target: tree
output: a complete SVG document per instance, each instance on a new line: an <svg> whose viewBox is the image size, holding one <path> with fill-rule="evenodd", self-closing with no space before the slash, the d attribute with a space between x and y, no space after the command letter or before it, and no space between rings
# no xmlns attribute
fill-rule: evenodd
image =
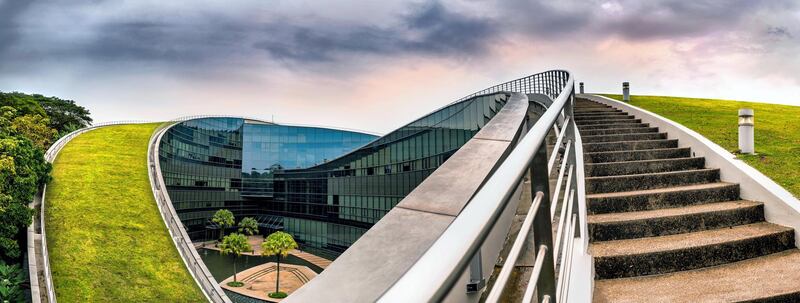
<svg viewBox="0 0 800 303"><path fill-rule="evenodd" d="M84 127L89 126L93 120L90 116L90 112L85 108L76 104L71 100L65 100L55 97L47 97L37 94L31 95L42 107L50 119L49 126L58 131L59 134L63 135L74 130Z"/></svg>
<svg viewBox="0 0 800 303"><path fill-rule="evenodd" d="M252 249L247 240L247 238L245 235L237 233L233 233L229 235L224 237L219 247L223 255L232 254L234 255L234 279L233 283L229 283L229 287L230 286L238 287L244 285L237 281L237 277L236 262L237 258L244 252L251 251Z"/></svg>
<svg viewBox="0 0 800 303"><path fill-rule="evenodd" d="M0 92L0 106L8 106L13 108L19 111L20 115L37 114L42 115L46 115L44 108L39 104L33 96L26 94L18 92L12 92L8 93Z"/></svg>
<svg viewBox="0 0 800 303"><path fill-rule="evenodd" d="M42 150L46 150L53 142L56 138L58 132L48 126L49 119L36 114L37 115L27 115L14 118L11 122L11 128L15 133L32 141L36 147Z"/></svg>
<svg viewBox="0 0 800 303"><path fill-rule="evenodd" d="M254 218L250 217L245 217L240 221L238 225L239 227L239 232L247 235L252 235L258 232L258 224L257 222Z"/></svg>
<svg viewBox="0 0 800 303"><path fill-rule="evenodd" d="M212 218L212 222L216 223L220 228L220 242L224 236L224 232L226 228L233 226L235 223L234 214L233 216L232 212L226 209L221 209L216 212Z"/></svg>
<svg viewBox="0 0 800 303"><path fill-rule="evenodd" d="M25 276L19 265L7 265L0 259L0 302L24 302L24 293L20 285L25 282Z"/></svg>
<svg viewBox="0 0 800 303"><path fill-rule="evenodd" d="M10 135L3 122L6 121L4 117L0 117L0 257L7 260L19 258L21 251L17 240L21 232L31 223L33 211L27 206L32 200L37 191L49 178L50 164L44 160L43 151L35 146L31 141L23 137L17 137Z"/></svg>
<svg viewBox="0 0 800 303"><path fill-rule="evenodd" d="M89 126L93 120L90 116L90 112L85 108L76 104L74 101L61 99L57 97L48 97L38 94L28 94L17 92L12 92L8 93L0 92L0 106L9 106L14 108L19 112L19 116L32 115L38 115L44 118L49 118L46 125L55 130L59 135L63 135L74 130L84 127Z"/></svg>
<svg viewBox="0 0 800 303"><path fill-rule="evenodd" d="M261 244L262 250L262 255L267 256L277 256L276 292L268 294L269 297L274 298L282 298L287 296L287 294L279 291L280 261L282 257L286 257L290 251L298 247L298 245L290 234L280 231L270 234L265 241Z"/></svg>

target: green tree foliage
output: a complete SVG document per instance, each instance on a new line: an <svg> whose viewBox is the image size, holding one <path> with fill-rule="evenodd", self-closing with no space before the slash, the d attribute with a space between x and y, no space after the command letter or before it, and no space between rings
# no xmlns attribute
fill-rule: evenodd
<svg viewBox="0 0 800 303"><path fill-rule="evenodd" d="M0 92L0 106L7 106L11 107L15 109L19 112L19 115L46 115L44 108L40 105L32 95L16 92L6 93Z"/></svg>
<svg viewBox="0 0 800 303"><path fill-rule="evenodd" d="M18 111L20 116L32 115L38 115L44 118L48 118L46 125L55 130L59 135L63 135L74 130L90 125L92 121L89 110L76 104L71 100L66 100L55 97L48 97L37 94L26 94L18 92L14 92L8 93L0 92L0 106L9 106L14 108Z"/></svg>
<svg viewBox="0 0 800 303"><path fill-rule="evenodd" d="M253 250L249 244L245 235L237 233L233 233L224 237L219 247L223 255L232 254L235 259L239 257L242 253L247 252ZM234 261L234 282L238 281L237 280L236 259Z"/></svg>
<svg viewBox="0 0 800 303"><path fill-rule="evenodd" d="M27 207L40 187L48 180L51 167L44 159L42 149L38 148L29 140L23 137L12 136L6 132L0 131L0 257L7 258L18 258L21 250L15 240L24 229L32 222L32 210Z"/></svg>
<svg viewBox="0 0 800 303"><path fill-rule="evenodd" d="M24 293L21 286L25 281L25 276L19 265L8 265L0 259L0 302L24 302Z"/></svg>
<svg viewBox="0 0 800 303"><path fill-rule="evenodd" d="M38 148L41 150L46 150L51 145L58 135L57 130L48 127L49 119L41 116L37 114L38 115L28 115L17 117L10 121L10 130L18 135L28 139Z"/></svg>
<svg viewBox="0 0 800 303"><path fill-rule="evenodd" d="M257 222L254 218L250 217L245 217L240 221L238 225L239 227L239 232L247 235L252 235L258 232L258 224Z"/></svg>
<svg viewBox="0 0 800 303"><path fill-rule="evenodd" d="M47 97L39 95L32 95L43 108L47 115L50 119L49 123L50 127L58 131L62 135L70 132L90 125L93 121L88 110L82 106L78 106L74 101L60 99L56 97Z"/></svg>
<svg viewBox="0 0 800 303"><path fill-rule="evenodd" d="M231 227L235 224L234 216L231 211L225 209L221 209L216 212L212 218L212 222L217 224L220 228L220 241L224 236L224 232L226 228Z"/></svg>
<svg viewBox="0 0 800 303"><path fill-rule="evenodd" d="M281 231L277 231L269 235L265 241L261 244L262 250L262 255L267 256L277 256L276 292L272 294L268 294L272 297L284 295L279 290L280 261L282 257L286 257L291 250L296 249L298 245L290 234Z"/></svg>

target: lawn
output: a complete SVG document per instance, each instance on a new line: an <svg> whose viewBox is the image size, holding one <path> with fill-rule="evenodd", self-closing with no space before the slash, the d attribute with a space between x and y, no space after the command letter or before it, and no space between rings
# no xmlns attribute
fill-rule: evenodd
<svg viewBox="0 0 800 303"><path fill-rule="evenodd" d="M738 108L753 108L755 113L755 145L756 155L736 155L741 159L774 180L797 197L800 197L800 107L794 106L738 101L656 96L631 96L631 104L655 113L679 123L701 134L734 154L738 149ZM603 95L614 99L621 100L621 95Z"/></svg>
<svg viewBox="0 0 800 303"><path fill-rule="evenodd" d="M205 298L184 265L160 216L150 188L146 160L148 141L158 124L108 126L85 133L75 138L59 153L53 168L53 180L48 184L46 196L47 209L46 216L47 238L55 290L59 302L205 302Z"/></svg>

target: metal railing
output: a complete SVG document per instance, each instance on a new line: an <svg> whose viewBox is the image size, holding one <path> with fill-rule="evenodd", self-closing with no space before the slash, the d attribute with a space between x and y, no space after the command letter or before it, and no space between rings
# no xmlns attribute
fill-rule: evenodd
<svg viewBox="0 0 800 303"><path fill-rule="evenodd" d="M544 94L553 98L553 102L519 142L511 153L445 231L402 277L382 295L380 302L438 302L444 300L463 273L469 269L470 260L477 254L493 227L498 221L519 184L530 173L531 192L535 194L520 231L493 286L486 297L486 302L498 302L528 236L532 231L536 255L535 266L523 298L524 302L531 302L535 293L537 302L567 302L566 290L572 272L571 265L572 256L575 252L573 244L576 240L586 241L586 218L582 154L580 137L573 119L574 93L574 81L572 75L565 71L549 71L488 88L473 95L498 91L507 91ZM552 154L548 159L546 137L554 127L559 132ZM557 185L551 193L549 177L560 157ZM560 210L557 206L562 182L565 188ZM558 220L555 240L552 229L554 220ZM559 129L557 121L563 121Z"/></svg>
<svg viewBox="0 0 800 303"><path fill-rule="evenodd" d="M160 161L158 161L159 147L159 143L164 134L170 127L183 120L179 120L174 122L162 124L154 133L151 138L148 147L147 160L148 158L148 172L152 191L162 218L175 245L183 261L190 273L209 301L217 303L230 303L231 299L226 294L214 278L200 257L175 210L167 191L164 183L164 179L161 174Z"/></svg>
<svg viewBox="0 0 800 303"><path fill-rule="evenodd" d="M51 268L50 267L45 224L45 217L46 205L45 201L47 186L44 185L41 192L39 218L39 231L41 244L41 248L40 252L42 260L42 267L40 270L35 262L29 265L29 270L36 271L41 270L43 274L44 285L39 285L39 287L44 286L44 290L48 302L53 303L57 302L56 296L53 284ZM149 121L129 120L124 121L115 121L100 123L76 130L60 138L50 146L44 154L45 160L50 163L54 162L58 154L66 144L79 135L84 133L101 127L110 125L133 124L150 123ZM29 229L29 238L31 235L31 231L35 233L35 229ZM30 257L37 258L35 255Z"/></svg>

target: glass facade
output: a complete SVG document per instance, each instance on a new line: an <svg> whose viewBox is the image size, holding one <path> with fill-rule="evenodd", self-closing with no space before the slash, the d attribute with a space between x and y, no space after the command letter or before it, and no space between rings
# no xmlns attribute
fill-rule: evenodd
<svg viewBox="0 0 800 303"><path fill-rule="evenodd" d="M287 126L235 118L206 118L182 122L168 130L160 143L160 163L168 192L181 219L193 238L202 239L205 235L205 224L217 209L228 208L238 217L251 216L263 218L269 228L290 232L302 245L339 255L480 130L504 106L507 95L500 93L474 98L449 105L380 138L357 132L311 127Z"/></svg>

